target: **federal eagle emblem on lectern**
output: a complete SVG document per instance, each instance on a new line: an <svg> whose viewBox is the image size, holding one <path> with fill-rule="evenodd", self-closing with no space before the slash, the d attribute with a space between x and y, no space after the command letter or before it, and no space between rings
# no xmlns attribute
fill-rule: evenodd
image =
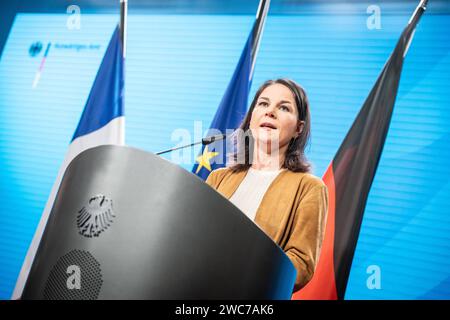
<svg viewBox="0 0 450 320"><path fill-rule="evenodd" d="M84 206L78 211L77 220L77 224L80 234L84 236L89 238L93 237L97 237L110 226L113 222L115 216L112 205L112 200L107 198L103 195L99 194L89 199L88 203Z"/></svg>

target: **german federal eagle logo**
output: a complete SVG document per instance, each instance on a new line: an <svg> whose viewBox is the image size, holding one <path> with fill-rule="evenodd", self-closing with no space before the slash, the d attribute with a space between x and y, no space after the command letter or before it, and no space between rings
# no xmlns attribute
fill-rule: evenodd
<svg viewBox="0 0 450 320"><path fill-rule="evenodd" d="M112 200L107 198L103 195L96 195L89 200L87 204L82 209L78 211L77 222L78 229L80 234L84 236L89 238L93 237L97 237L111 225L115 217L112 205Z"/></svg>

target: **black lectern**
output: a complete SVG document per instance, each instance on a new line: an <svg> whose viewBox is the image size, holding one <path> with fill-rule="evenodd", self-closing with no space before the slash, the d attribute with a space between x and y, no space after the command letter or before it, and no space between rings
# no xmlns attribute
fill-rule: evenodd
<svg viewBox="0 0 450 320"><path fill-rule="evenodd" d="M158 156L132 148L106 145L90 149L77 156L71 163L65 173L27 281L22 299L290 299L296 276L295 268L283 251L265 233L230 202L194 175Z"/></svg>

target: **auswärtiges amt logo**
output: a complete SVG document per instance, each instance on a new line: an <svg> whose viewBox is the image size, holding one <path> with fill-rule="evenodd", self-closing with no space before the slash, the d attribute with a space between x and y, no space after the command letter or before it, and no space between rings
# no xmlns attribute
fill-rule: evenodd
<svg viewBox="0 0 450 320"><path fill-rule="evenodd" d="M78 212L77 220L77 224L80 234L86 237L97 237L111 225L115 217L112 205L112 200L107 198L103 195L96 195L90 199L86 205Z"/></svg>

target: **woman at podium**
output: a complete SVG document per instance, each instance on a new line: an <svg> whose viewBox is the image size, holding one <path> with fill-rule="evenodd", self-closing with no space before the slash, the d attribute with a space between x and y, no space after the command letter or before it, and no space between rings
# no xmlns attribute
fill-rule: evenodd
<svg viewBox="0 0 450 320"><path fill-rule="evenodd" d="M294 288L294 292L305 286L312 277L318 261L324 234L328 203L328 195L326 186L321 179L309 173L310 167L304 153L305 147L309 141L311 124L308 98L302 87L290 79L268 80L259 88L238 131L250 138L238 143L232 158L232 165L212 171L206 182L227 198L252 220L275 242L282 248L297 269L297 276Z"/></svg>

